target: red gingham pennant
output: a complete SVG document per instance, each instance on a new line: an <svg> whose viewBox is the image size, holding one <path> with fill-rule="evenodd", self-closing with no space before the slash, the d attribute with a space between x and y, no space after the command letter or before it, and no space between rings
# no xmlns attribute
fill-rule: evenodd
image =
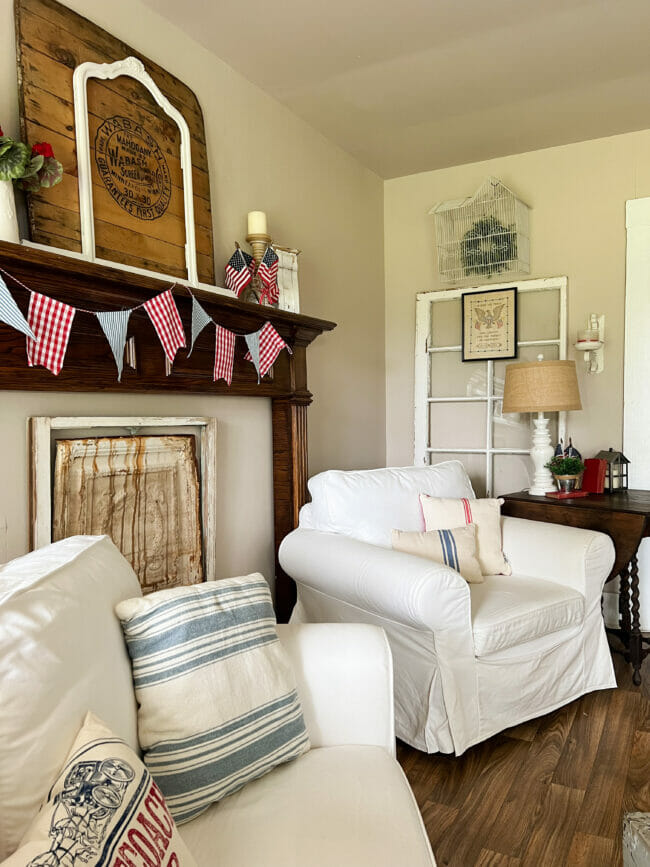
<svg viewBox="0 0 650 867"><path fill-rule="evenodd" d="M29 366L41 365L51 371L54 375L58 375L62 367L76 308L72 307L48 297L32 291L31 293L28 314L28 322L37 340L27 339L27 354Z"/></svg>
<svg viewBox="0 0 650 867"><path fill-rule="evenodd" d="M232 332L216 324L215 360L213 381L223 378L229 386L231 385L233 368L235 344L235 339L236 335Z"/></svg>
<svg viewBox="0 0 650 867"><path fill-rule="evenodd" d="M180 317L172 293L170 289L147 301L144 306L157 333L169 362L173 363L177 349L186 346L185 335Z"/></svg>
<svg viewBox="0 0 650 867"><path fill-rule="evenodd" d="M292 351L271 324L270 322L266 322L264 326L260 329L259 336L260 365L258 373L260 377L264 376L272 366L280 351L284 348L292 355ZM245 356L245 360L252 361L252 357L249 351Z"/></svg>

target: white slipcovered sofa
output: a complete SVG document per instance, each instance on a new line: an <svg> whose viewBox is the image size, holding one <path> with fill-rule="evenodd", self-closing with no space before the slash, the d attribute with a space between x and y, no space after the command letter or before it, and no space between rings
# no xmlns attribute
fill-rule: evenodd
<svg viewBox="0 0 650 867"><path fill-rule="evenodd" d="M356 622L383 626L392 648L395 676L396 730L398 737L422 751L463 754L470 746L520 722L545 714L587 692L616 686L601 610L601 591L614 563L614 546L606 534L512 518L502 518L503 549L513 574L486 576L484 583L468 585L458 572L423 558L391 550L391 529L413 531L425 529L418 494L449 498L475 497L462 463L451 460L432 467L396 468L353 472L329 471L314 477L308 482L313 501L301 510L299 528L286 537L280 549L280 564L297 583L297 603L290 622Z"/></svg>
<svg viewBox="0 0 650 867"><path fill-rule="evenodd" d="M394 755L391 658L384 634L374 627L342 625L280 626L280 635L294 665L312 747L304 756L271 772L178 829L200 867L332 867L396 867L432 867L434 861L415 800ZM87 711L91 710L137 750L136 707L129 660L114 609L118 601L141 594L137 578L108 537L72 537L0 567L0 862L14 852L64 760Z"/></svg>

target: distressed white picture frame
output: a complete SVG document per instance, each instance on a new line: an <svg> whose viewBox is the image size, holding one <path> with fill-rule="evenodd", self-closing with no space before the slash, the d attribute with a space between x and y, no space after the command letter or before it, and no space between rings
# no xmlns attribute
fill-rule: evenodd
<svg viewBox="0 0 650 867"><path fill-rule="evenodd" d="M31 517L31 551L40 548L52 542L53 446L57 431L65 431L67 436L75 431L93 431L80 436L115 436L101 430L114 429L128 435L164 433L169 434L179 433L190 427L200 445L200 460L199 464L202 548L205 580L214 580L216 576L217 439L217 419L208 417L31 417L29 421L31 472L31 494L30 499Z"/></svg>
<svg viewBox="0 0 650 867"><path fill-rule="evenodd" d="M78 173L82 255L95 261L95 240L90 143L89 139L87 85L89 79L94 78L106 80L127 76L138 81L150 92L156 102L177 125L180 132L180 160L183 182L185 233L185 260L189 284L198 286L198 277L194 213L190 131L185 118L167 99L153 80L139 59L132 56L110 63L85 62L76 67L73 76L73 84L75 127Z"/></svg>

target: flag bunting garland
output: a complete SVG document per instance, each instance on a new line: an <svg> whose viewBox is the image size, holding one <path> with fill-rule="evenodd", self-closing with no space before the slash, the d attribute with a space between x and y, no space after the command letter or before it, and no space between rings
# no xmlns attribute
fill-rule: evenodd
<svg viewBox="0 0 650 867"><path fill-rule="evenodd" d="M54 299L32 291L28 311L28 324L34 335L34 339L27 337L27 357L29 367L40 365L51 371L54 375L58 375L62 367L76 309Z"/></svg>
<svg viewBox="0 0 650 867"><path fill-rule="evenodd" d="M236 334L215 323L216 327L215 352L215 358L213 378L215 382L222 377L230 387L232 381L232 376L234 361L235 342Z"/></svg>
<svg viewBox="0 0 650 867"><path fill-rule="evenodd" d="M192 308L191 331L191 345L188 357L192 354L195 342L199 335L212 320L194 296L192 294Z"/></svg>
<svg viewBox="0 0 650 867"><path fill-rule="evenodd" d="M5 283L4 279L0 275L0 321L21 332L33 340L37 340L27 321L24 317Z"/></svg>
<svg viewBox="0 0 650 867"><path fill-rule="evenodd" d="M132 312L131 309L103 312L98 312L95 314L111 348L118 370L118 381L121 381L123 366L124 351L129 320Z"/></svg>
<svg viewBox="0 0 650 867"><path fill-rule="evenodd" d="M32 290L1 268L2 272L30 294L27 319L23 315L5 281L0 274L0 321L26 335L27 360L30 367L41 365L57 376L63 365L76 312L88 314L96 318L109 345L116 364L119 382L122 378L124 354L130 317L137 310L144 308L156 332L168 361L172 364L178 349L186 346L185 332L174 298L172 287L132 308L109 311L93 311L74 307ZM230 386L232 382L236 338L244 338L248 349L244 359L253 362L259 381L270 369L282 349L292 350L268 320L258 331L247 334L238 334L218 324L204 309L188 288L192 301L191 340L189 357L200 334L210 324L215 325L215 352L213 377L215 382L222 378Z"/></svg>
<svg viewBox="0 0 650 867"><path fill-rule="evenodd" d="M171 289L170 289L150 299L143 305L157 333L169 362L173 363L177 350L186 345L184 329L173 296Z"/></svg>
<svg viewBox="0 0 650 867"><path fill-rule="evenodd" d="M246 360L252 361L258 374L258 382L266 374L273 364L281 350L285 348L292 355L291 350L269 321L259 331L245 336L249 351L245 356Z"/></svg>
<svg viewBox="0 0 650 867"><path fill-rule="evenodd" d="M245 360L252 362L256 370L259 384L260 380L260 332L253 332L255 333L246 334L245 339L248 349L248 351L245 356Z"/></svg>

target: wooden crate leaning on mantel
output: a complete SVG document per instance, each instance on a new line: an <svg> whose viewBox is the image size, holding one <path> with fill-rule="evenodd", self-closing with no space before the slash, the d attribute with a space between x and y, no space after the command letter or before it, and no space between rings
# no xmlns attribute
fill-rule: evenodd
<svg viewBox="0 0 650 867"><path fill-rule="evenodd" d="M81 248L72 78L75 67L85 62L105 63L137 56L168 99L182 113L190 128L195 229L199 280L213 286L215 281L209 175L203 116L196 96L184 83L122 41L54 0L16 0L15 8L21 121L23 137L30 142L49 141L64 168L63 180L56 188L29 195L28 200L31 241L78 252ZM182 278L186 276L184 207L179 154L180 132L142 84L123 76L110 81L91 80L88 85L89 124L97 257ZM161 159L169 173L169 201L163 213L153 219L138 219L115 199L100 176L94 156L95 138L103 123L114 118L129 118L141 126L146 136L160 148L160 154L147 156L147 169L154 170Z"/></svg>

